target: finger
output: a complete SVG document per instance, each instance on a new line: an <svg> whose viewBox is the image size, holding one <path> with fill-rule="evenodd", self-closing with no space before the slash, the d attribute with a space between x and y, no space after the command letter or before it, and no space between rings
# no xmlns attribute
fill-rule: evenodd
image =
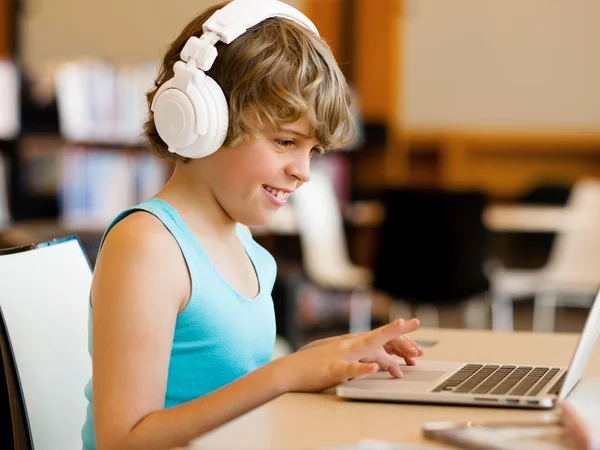
<svg viewBox="0 0 600 450"><path fill-rule="evenodd" d="M404 321L403 319L398 319L389 324L376 329L365 334L363 338L358 340L357 349L361 353L381 347L391 340L403 334L416 330L419 325L418 319L412 319L408 321Z"/></svg>
<svg viewBox="0 0 600 450"><path fill-rule="evenodd" d="M413 357L420 356L419 348L414 342L414 341L406 336L400 336L388 342L384 347L388 353L393 354L400 356L406 356Z"/></svg>
<svg viewBox="0 0 600 450"><path fill-rule="evenodd" d="M376 361L379 365L381 369L388 371L391 375L397 378L402 378L403 374L399 366L398 360L394 358L385 352L380 350L376 355Z"/></svg>
<svg viewBox="0 0 600 450"><path fill-rule="evenodd" d="M344 372L341 378L345 380L353 379L371 374L377 372L379 369L379 364L375 363L348 362L342 366Z"/></svg>
<svg viewBox="0 0 600 450"><path fill-rule="evenodd" d="M423 356L424 352L424 351L416 342L416 341L409 336L407 335L402 336L402 338L403 338L410 343L417 352L418 356Z"/></svg>
<svg viewBox="0 0 600 450"><path fill-rule="evenodd" d="M569 431L572 436L582 448L590 448L591 441L588 430L588 427L569 403L565 401L561 401L559 404L562 414L562 422Z"/></svg>
<svg viewBox="0 0 600 450"><path fill-rule="evenodd" d="M394 348L390 348L389 350L385 350L390 354L392 354L400 357L404 359L407 365L413 366L416 365L416 359L407 355L403 351L399 350L395 350Z"/></svg>

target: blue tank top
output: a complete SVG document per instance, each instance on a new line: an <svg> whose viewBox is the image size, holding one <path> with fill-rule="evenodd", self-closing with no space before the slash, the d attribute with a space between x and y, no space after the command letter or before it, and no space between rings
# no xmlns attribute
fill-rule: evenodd
<svg viewBox="0 0 600 450"><path fill-rule="evenodd" d="M276 275L275 259L238 224L237 233L254 267L259 282L259 294L253 299L245 298L233 288L219 272L176 210L164 201L153 198L120 214L108 227L102 241L113 226L134 211L146 211L157 217L175 238L185 259L191 278L191 296L188 305L177 317L169 365L167 386L164 404L165 409L197 398L220 388L245 375L270 361L274 346L276 329L273 304L271 293ZM96 449L94 430L92 380L85 387L85 394L89 401L85 423L82 430L83 450ZM91 313L88 328L90 356L92 353Z"/></svg>

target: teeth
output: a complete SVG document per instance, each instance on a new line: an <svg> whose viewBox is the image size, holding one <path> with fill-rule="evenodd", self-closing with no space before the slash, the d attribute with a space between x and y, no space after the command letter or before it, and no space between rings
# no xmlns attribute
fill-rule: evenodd
<svg viewBox="0 0 600 450"><path fill-rule="evenodd" d="M289 193L275 189L269 186L265 185L265 189L272 194L278 198L278 199L283 200L287 199L288 196L289 198Z"/></svg>

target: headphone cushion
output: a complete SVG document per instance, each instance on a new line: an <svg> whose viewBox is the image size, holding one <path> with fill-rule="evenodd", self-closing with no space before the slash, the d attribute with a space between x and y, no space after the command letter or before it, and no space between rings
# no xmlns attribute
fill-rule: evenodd
<svg viewBox="0 0 600 450"><path fill-rule="evenodd" d="M227 134L229 119L229 110L227 100L222 90L216 81L207 75L205 78L205 82L210 98L210 100L214 106L214 123L211 117L209 132L212 136L210 147L215 149L214 151L218 150L223 144L226 138Z"/></svg>
<svg viewBox="0 0 600 450"><path fill-rule="evenodd" d="M163 87L156 95L152 107L154 114L155 125L159 134L165 143L171 148L178 148L185 147L196 141L197 137L195 121L196 107L192 98L185 93L177 89L172 89L172 82L167 82Z"/></svg>

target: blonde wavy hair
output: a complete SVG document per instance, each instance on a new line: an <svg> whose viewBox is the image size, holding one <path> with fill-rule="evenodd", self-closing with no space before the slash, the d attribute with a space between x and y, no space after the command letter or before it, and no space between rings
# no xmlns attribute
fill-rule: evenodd
<svg viewBox="0 0 600 450"><path fill-rule="evenodd" d="M326 42L314 33L292 21L280 18L270 18L253 27L230 44L217 43L218 56L208 73L219 85L227 98L229 109L229 123L225 146L235 146L246 138L250 138L267 129L279 130L283 124L294 122L305 114L311 126L311 133L322 145L322 151L338 148L351 141L357 132L350 113L350 94L348 86ZM153 87L146 95L149 108L159 87L173 76L173 65L178 61L181 50L190 37L202 35L202 25L214 12L229 2L211 7L192 20L168 48ZM144 133L148 140L152 151L161 158L179 160L185 162L189 159L171 153L158 134L151 112L144 126Z"/></svg>

